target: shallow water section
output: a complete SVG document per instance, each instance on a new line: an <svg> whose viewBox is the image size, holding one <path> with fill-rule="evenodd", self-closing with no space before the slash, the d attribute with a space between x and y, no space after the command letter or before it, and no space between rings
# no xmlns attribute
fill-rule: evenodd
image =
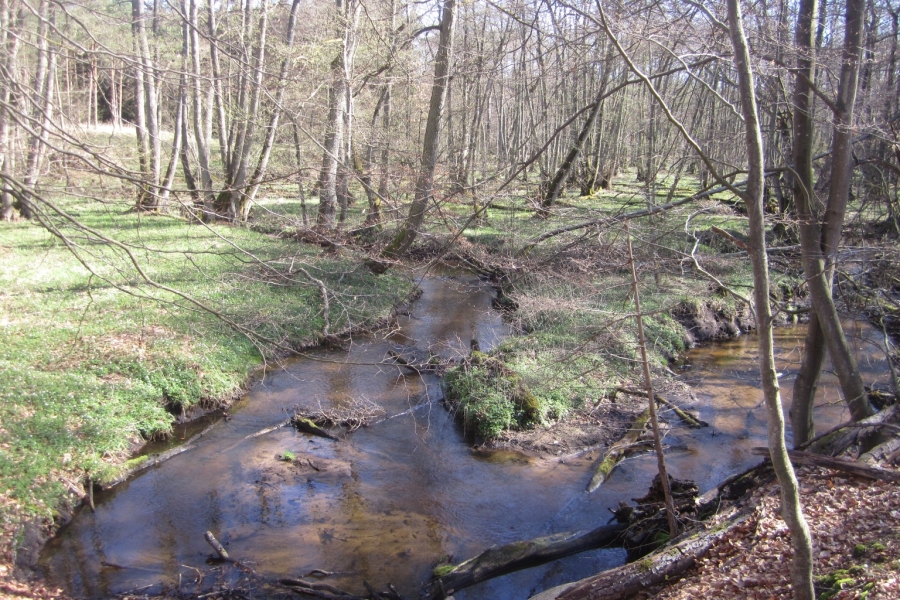
<svg viewBox="0 0 900 600"><path fill-rule="evenodd" d="M508 334L500 316L491 309L492 289L471 277L433 277L422 281L423 296L389 336L354 340L349 352L322 352L287 363L269 373L192 449L96 498L96 513L83 509L45 549L41 563L49 581L79 596L103 596L137 590L157 591L162 586L189 588L210 554L203 532L211 530L235 558L251 562L258 572L276 577L302 576L317 568L334 572L327 583L363 595L363 580L380 589L391 583L411 599L417 596L436 561L451 556L460 561L492 545L563 531L590 528L605 522L617 501L642 495L654 473L655 460L649 453L626 460L603 487L592 495L583 492L599 453L542 462L514 453L474 452L442 404L436 379L412 375L384 362L387 351L399 343L451 357L468 353L471 339L487 350ZM755 378L755 342L749 337L691 352L685 374L696 386L693 406L712 427L697 431L686 430L672 417L667 456L673 475L697 480L703 491L726 475L757 462L748 449L764 444L765 416ZM611 550L590 552L492 581L456 594L457 598L514 599L619 564L625 553ZM352 402L373 403L384 413L375 422L335 442L282 427L261 435L254 434L281 422L298 406L326 408ZM782 383L791 381L798 357L794 346L802 330L780 331ZM845 418L831 383L822 381L823 427ZM884 370L883 364L865 361L869 383ZM293 464L276 459L287 451L296 455Z"/></svg>

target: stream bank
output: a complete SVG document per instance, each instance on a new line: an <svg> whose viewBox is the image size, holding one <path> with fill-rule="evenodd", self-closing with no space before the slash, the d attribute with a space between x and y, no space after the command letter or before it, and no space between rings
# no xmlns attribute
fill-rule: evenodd
<svg viewBox="0 0 900 600"><path fill-rule="evenodd" d="M202 534L210 529L238 559L253 561L258 571L276 576L300 575L319 569L338 572L327 580L337 587L361 593L364 579L379 588L391 582L413 597L437 560L471 556L490 546L557 532L589 528L619 500L643 493L655 470L655 458L641 453L622 463L599 492L584 495L583 488L601 448L584 453L581 444L552 450L566 436L563 428L542 430L543 458L509 449L473 451L451 415L439 403L439 384L432 376L414 377L383 359L396 344L423 348L450 360L468 354L472 338L486 351L499 344L508 328L491 306L492 290L473 278L436 277L423 281L424 295L390 335L351 340L350 353L323 351L270 372L230 411L231 419L218 422L198 447L96 498L97 513L84 510L47 546L41 563L49 579L76 595L104 595L167 582L188 593L186 566L203 569L209 551ZM684 403L713 425L707 430L687 430L671 417L666 452L674 475L695 479L703 490L754 461L748 449L764 440L764 426L754 379L755 357L750 335L711 357L691 353L687 374L695 380L694 396ZM622 551L596 551L498 580L459 594L458 598L514 598L620 564ZM363 399L382 409L382 417L335 442L280 428L254 435L283 421L293 407L339 405ZM790 346L779 354L779 368L786 380L798 355ZM824 402L823 411L835 410L839 421L843 408ZM802 330L781 332L796 340ZM294 461L277 459L293 452Z"/></svg>

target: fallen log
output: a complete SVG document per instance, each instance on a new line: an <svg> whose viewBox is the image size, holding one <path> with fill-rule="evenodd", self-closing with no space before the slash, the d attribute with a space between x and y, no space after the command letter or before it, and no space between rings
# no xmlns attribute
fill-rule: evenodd
<svg viewBox="0 0 900 600"><path fill-rule="evenodd" d="M307 433L335 441L339 441L339 439L317 425L312 420L308 418L297 415L291 418L291 424L299 431Z"/></svg>
<svg viewBox="0 0 900 600"><path fill-rule="evenodd" d="M680 419L687 425L692 428L697 428L708 427L709 423L694 417L679 407L675 404L656 393L653 394L657 401L662 404L673 410ZM646 398L647 394L645 391L621 387L617 387L615 391L631 395L634 395Z"/></svg>
<svg viewBox="0 0 900 600"><path fill-rule="evenodd" d="M595 472L586 489L587 492L593 492L603 484L615 468L625 457L628 450L634 446L642 434L650 419L650 411L648 406L637 418L621 439L613 445L596 468Z"/></svg>
<svg viewBox="0 0 900 600"><path fill-rule="evenodd" d="M324 583L319 583L293 578L283 578L278 581L279 585L289 588L297 594L336 600L404 600L403 598L392 584L388 584L388 589L383 591L377 591L365 580L363 584L369 592L369 596L358 596Z"/></svg>
<svg viewBox="0 0 900 600"><path fill-rule="evenodd" d="M696 561L704 556L715 543L750 517L750 511L739 513L735 512L727 520L729 526L707 529L689 534L676 544L665 547L639 561L606 571L579 581L561 585L532 596L529 600L624 600L652 586L680 575L694 565Z"/></svg>
<svg viewBox="0 0 900 600"><path fill-rule="evenodd" d="M204 536L209 545L210 545L217 554L220 560L228 562L236 562L229 555L222 545L210 531L206 531Z"/></svg>
<svg viewBox="0 0 900 600"><path fill-rule="evenodd" d="M182 453L190 450L194 448L197 441L209 432L217 423L213 423L198 433L193 436L183 444L162 453L149 455L134 466L125 470L125 471L113 479L100 483L101 490L108 490L117 485L150 468L160 464Z"/></svg>
<svg viewBox="0 0 900 600"><path fill-rule="evenodd" d="M862 442L869 435L873 429L893 429L897 426L892 424L897 418L898 405L892 405L867 418L857 422L847 423L839 425L818 436L799 449L808 449L818 454L826 454L837 457L851 446ZM850 429L842 434L843 429Z"/></svg>
<svg viewBox="0 0 900 600"><path fill-rule="evenodd" d="M873 467L879 463L892 463L896 458L900 452L900 437L894 437L884 443L877 446L870 451L860 456L859 461Z"/></svg>
<svg viewBox="0 0 900 600"><path fill-rule="evenodd" d="M868 466L856 461L845 460L803 451L789 450L788 453L792 463L823 467L848 473L866 478L890 482L900 482L900 472ZM752 448L752 454L762 456L769 456L769 448L762 447Z"/></svg>
<svg viewBox="0 0 900 600"><path fill-rule="evenodd" d="M599 527L587 532L570 532L541 537L530 540L515 542L498 547L491 548L480 554L455 566L438 567L435 571L437 576L430 585L430 592L427 597L431 600L442 600L457 591L499 576L550 562L557 559L588 550L621 545L624 533L629 525L616 523Z"/></svg>

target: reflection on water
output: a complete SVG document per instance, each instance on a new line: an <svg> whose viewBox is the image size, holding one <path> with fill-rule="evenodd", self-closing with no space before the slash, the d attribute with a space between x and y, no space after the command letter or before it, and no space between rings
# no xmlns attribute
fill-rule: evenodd
<svg viewBox="0 0 900 600"><path fill-rule="evenodd" d="M655 458L646 454L624 461L607 484L593 494L583 493L593 462L587 455L561 462L532 460L515 453L472 452L443 406L433 401L441 396L435 380L410 376L393 366L379 364L393 343L415 345L449 357L467 352L471 338L487 350L507 333L498 315L490 309L490 289L469 278L434 278L423 281L424 295L390 339L356 340L349 353L321 352L312 359L293 360L265 377L231 410L232 420L219 422L197 447L96 498L96 514L84 510L46 547L42 561L48 580L78 595L102 596L160 584L177 585L194 577L190 567L202 567L210 552L202 534L210 529L236 558L253 561L258 572L274 576L300 576L316 568L338 572L327 583L361 594L364 579L379 588L393 582L402 593L414 598L436 561L451 556L461 560L490 546L555 532L594 527L610 518L607 508L644 492L655 469ZM727 474L755 462L748 449L764 443L765 419L755 375L755 341L750 337L690 352L687 376L696 386L694 406L713 427L697 431L683 429L675 419L667 440L671 473L696 480L704 490ZM296 406L324 406L361 398L379 404L387 416L404 414L361 429L336 443L283 428L257 437L247 437L279 422ZM617 550L586 553L539 568L513 574L457 594L457 598L515 598L619 564L624 554ZM791 382L799 357L794 347L804 332L801 328L779 331L781 382ZM824 427L845 417L833 380L822 380L819 414ZM868 353L862 362L868 383L885 375L872 346L859 342ZM289 450L297 456L294 464L277 461L275 456Z"/></svg>

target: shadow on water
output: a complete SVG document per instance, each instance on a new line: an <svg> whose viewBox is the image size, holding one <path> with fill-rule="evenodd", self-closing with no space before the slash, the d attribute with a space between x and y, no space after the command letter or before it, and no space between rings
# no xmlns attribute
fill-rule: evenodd
<svg viewBox="0 0 900 600"><path fill-rule="evenodd" d="M441 403L436 379L415 377L381 361L394 343L409 344L449 357L466 354L471 338L488 350L508 334L498 314L491 309L491 289L469 277L436 277L423 280L423 296L388 337L355 340L349 353L321 352L310 358L289 361L262 379L231 411L231 420L219 420L198 446L96 498L96 513L82 510L43 551L42 566L49 581L79 596L100 596L192 580L210 554L203 532L211 530L234 557L252 562L260 573L274 576L301 576L316 568L336 572L327 583L360 594L364 579L378 588L393 582L407 597L416 597L436 561L445 557L465 558L490 546L562 531L595 527L609 518L608 506L644 493L656 466L654 457L644 454L625 461L602 488L589 496L583 490L590 477L591 455L560 462L531 459L519 454L473 451ZM713 427L697 431L682 429L675 419L667 440L671 473L696 480L704 490L728 474L757 462L748 449L764 443L765 419L754 371L755 342L751 336L690 352L687 377L695 386L696 408ZM515 598L622 563L625 553L610 550L591 552L504 577L456 594L457 598ZM362 428L337 443L283 428L255 437L246 437L282 421L295 406L326 406L361 398L379 405L386 416L405 414ZM799 356L795 347L804 330L797 328L778 332L781 383L792 382ZM834 382L822 380L819 415L822 426L845 419ZM875 346L861 341L867 381L884 376ZM275 459L288 450L297 456L292 464Z"/></svg>

